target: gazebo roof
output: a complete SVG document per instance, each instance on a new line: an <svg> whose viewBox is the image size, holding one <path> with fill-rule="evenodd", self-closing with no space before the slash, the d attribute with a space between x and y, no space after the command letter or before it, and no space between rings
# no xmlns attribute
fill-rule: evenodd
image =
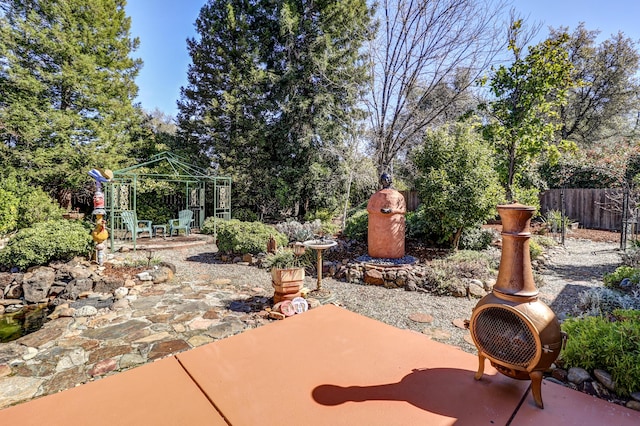
<svg viewBox="0 0 640 426"><path fill-rule="evenodd" d="M199 181L215 179L218 176L213 176L205 169L188 163L184 158L166 151L154 155L147 161L129 167L114 171L114 176L133 176L131 175L150 177L169 179L195 179ZM172 173L155 173L149 170L149 166L156 165L164 162L167 163L172 171Z"/></svg>

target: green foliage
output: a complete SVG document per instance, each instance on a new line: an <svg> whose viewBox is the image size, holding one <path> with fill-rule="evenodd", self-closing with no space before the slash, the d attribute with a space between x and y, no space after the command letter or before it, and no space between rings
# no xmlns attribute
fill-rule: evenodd
<svg viewBox="0 0 640 426"><path fill-rule="evenodd" d="M422 287L437 295L450 295L454 293L453 289L457 287L464 286L463 281L470 279L486 280L495 276L499 261L498 257L489 253L467 250L459 250L443 259L436 259L429 262L424 272Z"/></svg>
<svg viewBox="0 0 640 426"><path fill-rule="evenodd" d="M503 197L496 172L493 168L492 153L490 149L470 124L458 123L445 129L426 132L423 145L413 152L412 158L417 170L416 187L422 203L416 214L424 217L414 223L425 223L430 228L421 230L423 234L436 235L438 242L457 248L461 233L464 228L471 227L495 216L496 212L495 207ZM411 233L420 233L413 229Z"/></svg>
<svg viewBox="0 0 640 426"><path fill-rule="evenodd" d="M247 208L232 209L232 218L235 219L246 222L253 222L258 221L259 218L257 214L251 210Z"/></svg>
<svg viewBox="0 0 640 426"><path fill-rule="evenodd" d="M621 281L626 278L629 278L632 283L636 285L640 283L640 269L634 267L626 266L627 265L616 268L615 272L609 273L604 275L603 280L604 286L612 288L617 288Z"/></svg>
<svg viewBox="0 0 640 426"><path fill-rule="evenodd" d="M543 248L549 248L553 247L557 245L556 241L552 238L547 236L539 235L536 235L532 236L532 240L533 240Z"/></svg>
<svg viewBox="0 0 640 426"><path fill-rule="evenodd" d="M536 212L540 212L540 204L539 193L540 191L536 188L523 188L520 184L516 182L512 186L513 199L522 204L528 206L534 207Z"/></svg>
<svg viewBox="0 0 640 426"><path fill-rule="evenodd" d="M570 218L566 217L563 218L561 212L557 210L548 210L543 218L543 219L549 229L550 232L561 232L563 228L567 229L573 221Z"/></svg>
<svg viewBox="0 0 640 426"><path fill-rule="evenodd" d="M344 236L350 239L362 242L366 242L368 237L368 213L366 209L357 211L347 218L343 232Z"/></svg>
<svg viewBox="0 0 640 426"><path fill-rule="evenodd" d="M205 234L213 234L217 231L217 244L220 251L227 253L233 253L242 254L246 253L257 254L266 251L268 241L271 236L275 238L279 247L285 246L289 243L287 236L278 231L275 227L259 222L242 222L236 219L226 220L217 219L213 217L208 217L201 228L201 232Z"/></svg>
<svg viewBox="0 0 640 426"><path fill-rule="evenodd" d="M475 269L480 270L475 275L467 274L466 278L485 278L496 272L499 266L500 256L500 252L496 250L490 251L464 250L458 250L448 255L446 259L448 262L465 264L464 263L480 265L479 267L467 268L457 268L460 269Z"/></svg>
<svg viewBox="0 0 640 426"><path fill-rule="evenodd" d="M323 222L327 222L332 220L335 216L334 212L326 209L319 209L312 212L307 212L305 215L305 221L309 222L313 222L317 219Z"/></svg>
<svg viewBox="0 0 640 426"><path fill-rule="evenodd" d="M494 120L485 127L485 137L494 144L500 180L507 192L507 200L514 200L513 186L528 169L532 162L544 154L554 162L559 158L562 151L570 149L572 145L560 140L554 140L554 134L560 127L556 119L558 109L566 103L566 96L572 68L565 45L569 37L564 33L530 47L525 57L523 53L523 45L528 39L523 35L522 21L516 20L511 24L508 37L509 49L513 54L513 63L508 67L503 65L497 68L490 80L489 85L495 98L489 105L489 111Z"/></svg>
<svg viewBox="0 0 640 426"><path fill-rule="evenodd" d="M39 188L34 188L29 192L22 195L20 199L17 228L21 229L29 227L37 223L52 219L61 219L64 211L51 197Z"/></svg>
<svg viewBox="0 0 640 426"><path fill-rule="evenodd" d="M342 201L335 195L344 193L346 172L341 173L340 156L331 152L336 147L341 153L361 112L356 104L367 77L365 61L361 61L361 48L368 36L373 10L362 0L322 2L296 1L272 2L249 2L238 0L209 0L202 8L195 25L198 36L186 42L192 61L188 74L188 84L180 94L178 122L186 143L203 153L213 152L221 172L233 178L233 199L236 206L253 209L263 216L275 218L303 214L305 209L336 208Z"/></svg>
<svg viewBox="0 0 640 426"><path fill-rule="evenodd" d="M164 201L162 196L156 193L139 193L137 203L137 217L142 220L151 220L155 224L168 224L170 219L176 219L175 215L169 206Z"/></svg>
<svg viewBox="0 0 640 426"><path fill-rule="evenodd" d="M626 396L640 388L640 319L638 311L616 310L614 314L615 322L605 317L589 317L578 319L568 319L562 324L562 328L568 335L567 345L560 355L566 367L579 367L587 370L602 369L610 373L616 385L615 392L620 395Z"/></svg>
<svg viewBox="0 0 640 426"><path fill-rule="evenodd" d="M0 202L0 212L4 211L4 213L0 213L0 234L4 228L4 232L26 228L38 222L54 219L62 219L63 210L51 197L40 188L29 185L24 179L12 175L7 177L0 182L0 198L5 197L4 203ZM12 217L12 211L15 216Z"/></svg>
<svg viewBox="0 0 640 426"><path fill-rule="evenodd" d="M40 265L45 265L55 260L69 260L76 256L87 256L92 248L92 242L89 225L78 221L70 221L59 219L36 223L31 227L20 230L9 240L5 248L0 251L0 264L9 267L17 267L24 270L31 266Z"/></svg>
<svg viewBox="0 0 640 426"><path fill-rule="evenodd" d="M494 231L490 229L486 229L479 227L472 227L470 228L465 228L463 231L460 239L459 248L465 250L473 250L478 251L486 249L493 242L495 235Z"/></svg>
<svg viewBox="0 0 640 426"><path fill-rule="evenodd" d="M18 221L18 213L19 199L15 194L0 187L0 235L2 235L15 229L16 229Z"/></svg>
<svg viewBox="0 0 640 426"><path fill-rule="evenodd" d="M0 137L5 165L21 173L28 181L52 194L57 194L69 189L82 190L89 180L86 172L96 167L108 167L114 170L118 164L129 161L129 150L132 145L131 137L139 125L140 114L133 104L137 90L135 78L142 63L131 55L138 45L138 40L130 37L130 19L125 16L125 0L39 0L3 2L0 17L0 56L2 64L0 75L0 92L3 96L0 111Z"/></svg>
<svg viewBox="0 0 640 426"><path fill-rule="evenodd" d="M544 253L544 250L542 246L534 239L530 239L529 242L529 251L531 260L534 260Z"/></svg>
<svg viewBox="0 0 640 426"><path fill-rule="evenodd" d="M628 113L638 109L638 99L635 95L639 90L637 74L640 63L640 56L635 41L619 32L596 44L601 31L585 29L584 23L580 23L571 34L566 44L567 50L573 66L572 77L576 84L569 90L567 106L563 110L561 117L562 127L559 132L562 137L584 146L588 146L605 140L609 145L609 136L618 134L625 135L632 131L629 125ZM556 31L551 30L551 37L564 37L564 28ZM592 188L595 186L580 186L584 188ZM605 188L612 186L601 186Z"/></svg>
<svg viewBox="0 0 640 426"><path fill-rule="evenodd" d="M268 253L261 264L269 271L273 269L284 269L304 267L309 264L307 256L299 256L294 254L293 250L286 248L280 248L274 253Z"/></svg>

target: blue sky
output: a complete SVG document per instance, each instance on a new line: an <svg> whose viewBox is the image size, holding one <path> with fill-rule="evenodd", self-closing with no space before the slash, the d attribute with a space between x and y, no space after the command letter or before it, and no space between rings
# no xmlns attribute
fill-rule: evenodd
<svg viewBox="0 0 640 426"><path fill-rule="evenodd" d="M133 56L142 58L144 65L136 81L139 87L139 93L137 99L145 110L151 111L157 109L173 116L177 115L176 101L179 97L180 87L186 85L187 68L190 61L186 46L186 39L195 35L194 23L205 0L129 0L125 10L132 19L131 35L140 39L140 46ZM580 22L584 22L588 30L601 30L600 41L608 38L620 30L640 45L640 1L636 0L513 0L512 5L529 23L540 22L544 24L539 34L542 38L548 34L548 27L566 26L572 31Z"/></svg>

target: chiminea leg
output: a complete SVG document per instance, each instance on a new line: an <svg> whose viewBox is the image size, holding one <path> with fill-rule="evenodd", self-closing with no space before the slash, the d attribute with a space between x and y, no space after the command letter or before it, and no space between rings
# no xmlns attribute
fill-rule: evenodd
<svg viewBox="0 0 640 426"><path fill-rule="evenodd" d="M480 380L483 374L485 365L485 361L486 357L479 350L478 355L479 361L479 365L478 370L474 377L476 381L477 380Z"/></svg>
<svg viewBox="0 0 640 426"><path fill-rule="evenodd" d="M531 381L531 388L533 397L536 404L540 409L544 409L541 393L541 387L543 375L542 371L533 371L529 373Z"/></svg>

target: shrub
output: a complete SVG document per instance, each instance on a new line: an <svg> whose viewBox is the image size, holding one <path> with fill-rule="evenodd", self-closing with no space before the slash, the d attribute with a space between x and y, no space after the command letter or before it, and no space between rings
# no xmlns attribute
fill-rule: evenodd
<svg viewBox="0 0 640 426"><path fill-rule="evenodd" d="M49 220L62 219L62 215L64 211L49 195L39 188L33 188L28 192L24 193L21 197L19 207L17 228L21 229L29 227L37 223Z"/></svg>
<svg viewBox="0 0 640 426"><path fill-rule="evenodd" d="M305 221L309 222L313 222L319 219L322 223L331 221L334 216L334 212L324 209L320 209L313 212L307 212L304 217Z"/></svg>
<svg viewBox="0 0 640 426"><path fill-rule="evenodd" d="M366 209L355 212L354 214L347 218L344 229L343 234L347 238L362 242L366 242L368 233L368 213Z"/></svg>
<svg viewBox="0 0 640 426"><path fill-rule="evenodd" d="M610 373L616 385L615 390L617 394L625 396L640 388L640 319L637 311L615 310L613 314L615 322L603 317L590 317L578 319L568 319L563 323L562 328L568 335L567 344L560 357L567 367L579 367L587 370L602 369Z"/></svg>
<svg viewBox="0 0 640 426"><path fill-rule="evenodd" d="M535 188L524 188L516 183L511 187L513 194L513 199L519 203L524 205L534 207L536 212L540 211L540 205L539 190Z"/></svg>
<svg viewBox="0 0 640 426"><path fill-rule="evenodd" d="M31 227L20 230L9 240L5 248L0 251L0 264L9 267L17 267L23 270L31 266L44 265L56 260L67 261L76 256L87 256L92 248L92 242L89 225L78 221L70 221L59 219L36 223Z"/></svg>
<svg viewBox="0 0 640 426"><path fill-rule="evenodd" d="M604 275L603 280L604 286L612 288L617 288L621 281L626 278L629 278L632 283L636 284L640 283L640 269L624 265L617 268L614 272L610 273Z"/></svg>
<svg viewBox="0 0 640 426"><path fill-rule="evenodd" d="M460 250L443 259L436 259L429 262L426 268L424 268L421 286L430 292L437 295L452 295L457 287L466 287L463 282L470 279L486 280L495 277L496 272L499 262L499 254L497 251L493 252L484 252L465 250Z"/></svg>
<svg viewBox="0 0 640 426"><path fill-rule="evenodd" d="M256 222L259 218L257 214L249 209L245 208L241 208L232 210L232 218L235 219L246 222Z"/></svg>
<svg viewBox="0 0 640 426"><path fill-rule="evenodd" d="M266 250L268 240L272 235L276 240L279 247L288 245L288 240L287 236L279 232L275 227L259 222L243 222L235 219L227 220L216 219L215 217L208 217L201 228L201 233L208 234L214 234L217 230L217 244L220 251L227 253L246 253L257 254Z"/></svg>
<svg viewBox="0 0 640 426"><path fill-rule="evenodd" d="M0 183L0 235L16 229L22 229L27 228L36 223L56 219L61 219L64 211L45 191L38 187L34 187L25 183L14 177L9 177Z"/></svg>
<svg viewBox="0 0 640 426"><path fill-rule="evenodd" d="M493 242L495 234L493 230L479 227L473 227L471 228L465 228L462 233L459 244L459 248L465 250L473 250L478 251L486 249Z"/></svg>
<svg viewBox="0 0 640 426"><path fill-rule="evenodd" d="M495 206L504 195L499 183L498 175L493 166L493 151L476 131L473 125L465 123L457 123L448 127L426 132L422 145L412 152L412 159L417 171L415 185L422 202L421 211L430 228L424 233L436 233L438 243L445 243L454 248L458 248L460 233L463 229L491 218L496 214Z"/></svg>
<svg viewBox="0 0 640 426"><path fill-rule="evenodd" d="M565 216L563 219L561 211L556 210L549 210L543 218L544 221L551 232L557 233L562 231L563 226L566 230L573 221L569 218Z"/></svg>
<svg viewBox="0 0 640 426"><path fill-rule="evenodd" d="M531 260L534 260L538 258L544 251L541 245L534 239L530 239L529 242L529 248L530 256Z"/></svg>
<svg viewBox="0 0 640 426"><path fill-rule="evenodd" d="M276 224L276 229L288 237L289 242L299 241L300 242L315 238L314 235L320 233L322 230L322 224L319 218L316 220L302 224L294 220L290 220Z"/></svg>
<svg viewBox="0 0 640 426"><path fill-rule="evenodd" d="M552 238L547 236L541 235L534 235L532 239L533 240L535 240L537 244L538 244L544 248L548 248L553 247L557 245L556 241Z"/></svg>
<svg viewBox="0 0 640 426"><path fill-rule="evenodd" d="M591 288L579 294L574 314L581 317L588 316L606 316L610 315L617 309L640 309L640 296L637 292L633 293L627 294L605 287Z"/></svg>
<svg viewBox="0 0 640 426"><path fill-rule="evenodd" d="M169 223L169 220L177 217L169 206L164 201L163 197L153 193L146 193L144 194L140 194L137 204L137 218L144 220L150 220L155 224L165 224Z"/></svg>
<svg viewBox="0 0 640 426"><path fill-rule="evenodd" d="M308 256L302 255L301 257L294 254L293 250L287 249L279 249L274 253L270 253L269 252L261 264L268 270L277 269L283 269L303 267L309 265L309 260Z"/></svg>

